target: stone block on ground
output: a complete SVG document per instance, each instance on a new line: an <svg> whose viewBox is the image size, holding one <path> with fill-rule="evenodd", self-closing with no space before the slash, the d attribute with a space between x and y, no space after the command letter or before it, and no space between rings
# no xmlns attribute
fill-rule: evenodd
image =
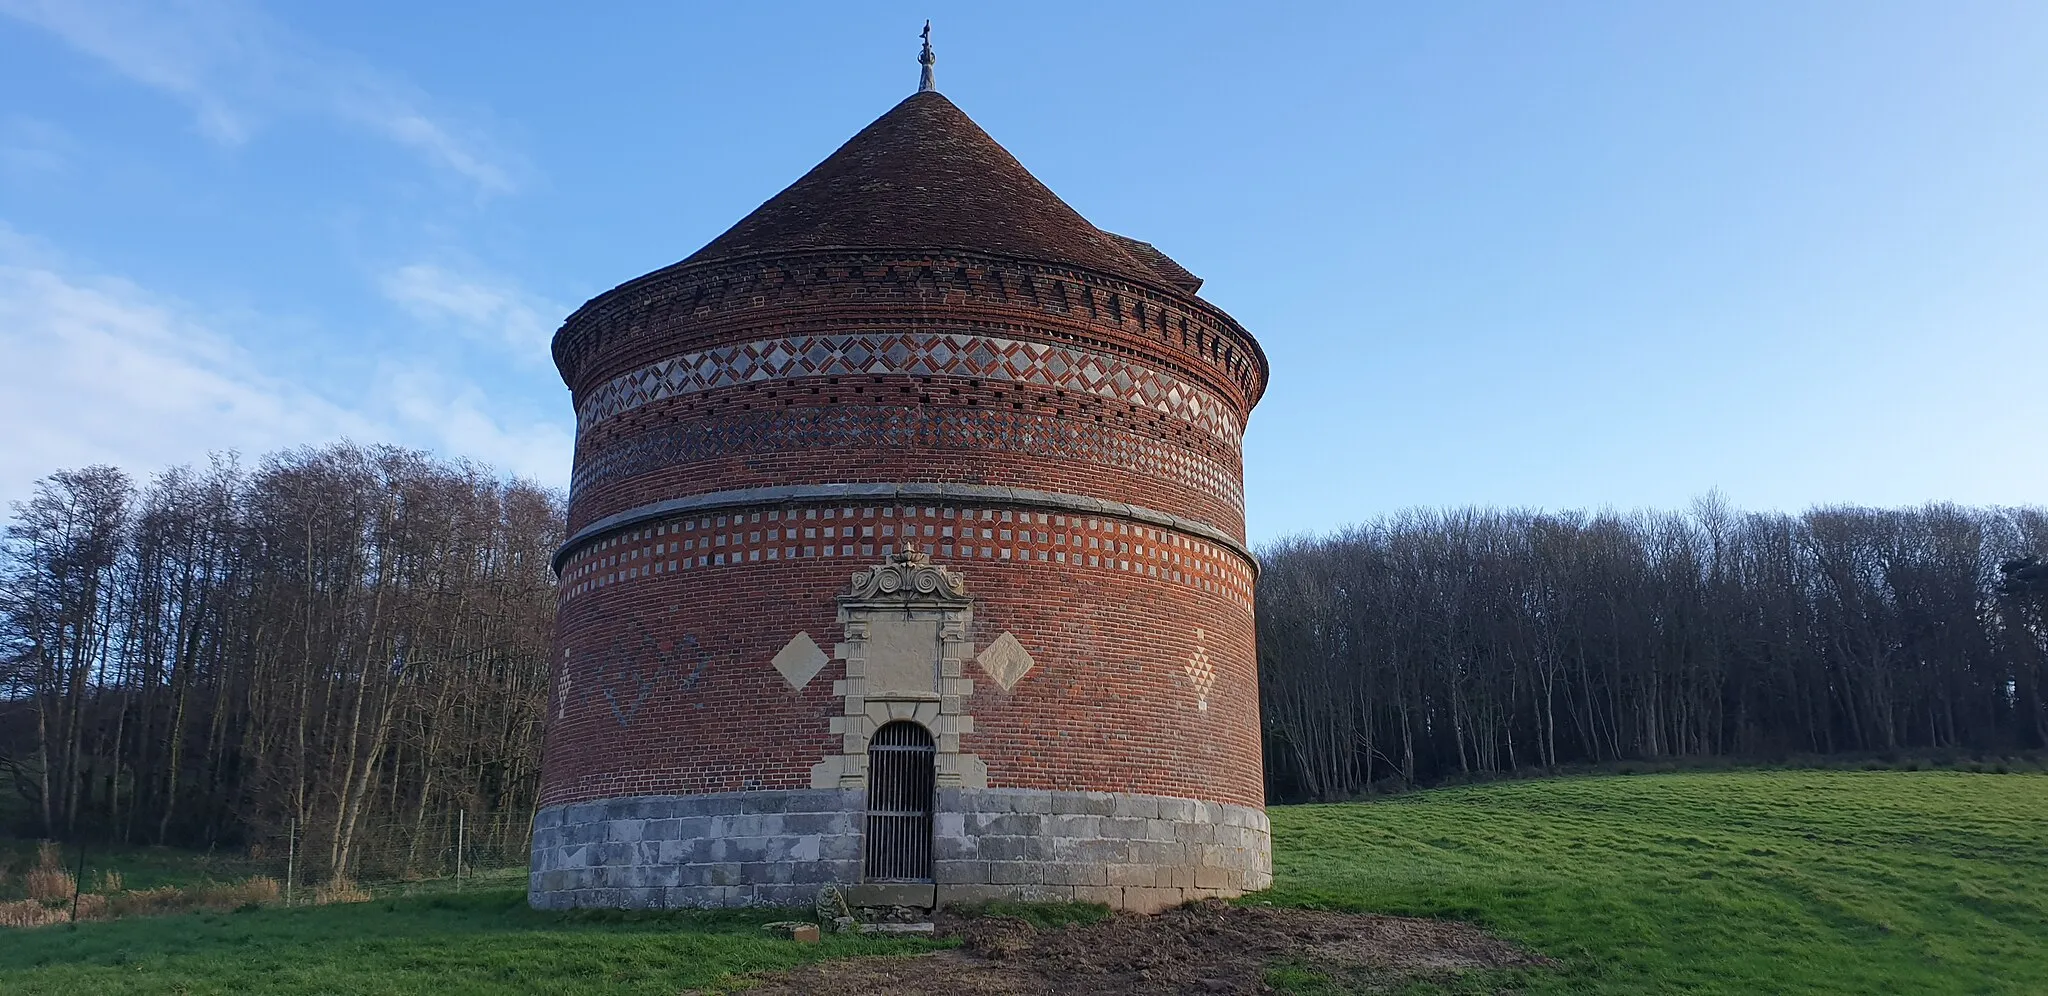
<svg viewBox="0 0 2048 996"><path fill-rule="evenodd" d="M859 932L865 934L928 936L935 935L935 923L928 921L918 922L883 922L860 924Z"/></svg>
<svg viewBox="0 0 2048 996"><path fill-rule="evenodd" d="M779 937L784 937L800 943L817 943L820 939L821 933L818 924L801 921L781 921L765 924L765 929Z"/></svg>

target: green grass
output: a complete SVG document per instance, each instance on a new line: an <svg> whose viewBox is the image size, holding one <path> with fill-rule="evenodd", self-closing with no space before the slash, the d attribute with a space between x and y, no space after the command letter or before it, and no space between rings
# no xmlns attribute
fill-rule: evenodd
<svg viewBox="0 0 2048 996"><path fill-rule="evenodd" d="M110 870L120 872L125 889L144 889L165 886L187 887L205 881L233 881L256 875L282 876L282 865L229 854L210 855L159 847L89 847L84 851L87 889L103 873ZM20 873L36 863L38 842L32 839L0 838L0 869L7 873L0 883L0 899L20 897ZM76 845L61 846L64 871L76 872L81 852Z"/></svg>
<svg viewBox="0 0 2048 996"><path fill-rule="evenodd" d="M1425 792L1374 803L1274 808L1276 888L1244 901L1466 919L1559 960L1558 970L1402 980L1276 964L1269 981L1296 996L1349 993L1474 994L1511 990L1537 994L2048 994L2048 775L1941 772L1750 771L1576 778L1513 782ZM927 950L931 942L834 937L815 947L769 938L758 926L781 913L560 914L528 910L513 878L483 888L380 898L369 904L159 917L0 933L0 992L10 993L663 993L814 959ZM991 907L1049 924L1089 918L1085 908ZM173 854L137 871L177 879Z"/></svg>
<svg viewBox="0 0 2048 996"><path fill-rule="evenodd" d="M992 901L984 903L958 905L949 907L950 911L963 916L1003 916L1022 920L1040 930L1056 930L1071 926L1082 926L1097 923L1112 915L1109 906L1097 903Z"/></svg>
<svg viewBox="0 0 2048 996"><path fill-rule="evenodd" d="M1518 782L1427 792L1378 803L1274 808L1276 888L1250 901L1455 918L1479 923L1561 961L1563 969L1514 977L1528 993L2048 994L2048 776L1941 772L1773 772L1682 774ZM1321 992L1324 981L1283 979L1286 989Z"/></svg>
<svg viewBox="0 0 2048 996"><path fill-rule="evenodd" d="M0 935L0 991L13 995L90 993L239 994L387 993L448 995L517 993L664 994L717 982L730 974L784 968L816 959L909 952L933 947L932 942L833 936L813 946L772 938L760 926L780 916L773 912L547 913L527 909L523 890L502 889L380 900L371 903L157 917L19 931Z"/></svg>

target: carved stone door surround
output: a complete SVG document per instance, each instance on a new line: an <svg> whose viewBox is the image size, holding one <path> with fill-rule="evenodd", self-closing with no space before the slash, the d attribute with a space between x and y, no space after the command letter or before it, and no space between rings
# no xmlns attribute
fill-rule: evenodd
<svg viewBox="0 0 2048 996"><path fill-rule="evenodd" d="M828 755L811 768L813 788L866 788L869 739L882 725L899 720L916 722L930 732L936 747L935 763L937 786L983 788L987 786L987 768L978 757L960 751L960 735L973 732L973 720L965 708L974 683L962 671L973 652L969 637L973 603L961 574L932 563L931 558L908 543L903 551L888 555L882 563L852 576L848 590L839 597L838 621L845 630L833 656L845 661L845 679L834 682L834 695L844 697L843 713L830 719L832 733L842 735L841 753Z"/></svg>

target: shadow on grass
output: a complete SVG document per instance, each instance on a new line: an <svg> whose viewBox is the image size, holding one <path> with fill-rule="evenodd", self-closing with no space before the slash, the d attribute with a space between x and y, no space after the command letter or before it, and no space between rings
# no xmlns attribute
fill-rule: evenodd
<svg viewBox="0 0 2048 996"><path fill-rule="evenodd" d="M524 890L498 888L327 906L161 917L9 932L0 946L0 989L9 993L210 992L369 992L454 994L531 992L663 993L712 984L743 973L775 970L825 958L911 953L941 946L931 941L836 935L818 944L801 944L769 936L762 924L791 916L788 910L657 911L535 911L526 905Z"/></svg>

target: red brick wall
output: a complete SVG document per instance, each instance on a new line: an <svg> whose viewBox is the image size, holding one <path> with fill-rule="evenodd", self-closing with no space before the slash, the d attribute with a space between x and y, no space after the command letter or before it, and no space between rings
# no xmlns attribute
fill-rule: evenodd
<svg viewBox="0 0 2048 996"><path fill-rule="evenodd" d="M1107 498L1188 518L1242 536L1242 455L1214 438L1111 400L1087 405L1032 387L950 384L936 378L862 377L795 381L658 402L608 421L581 442L569 528L573 532L600 518L645 505L703 491L802 483L937 482L997 485Z"/></svg>
<svg viewBox="0 0 2048 996"><path fill-rule="evenodd" d="M1139 523L1026 509L848 504L826 507L763 508L647 524L565 563L560 663L544 767L544 805L628 795L809 787L810 765L839 748L827 720L842 711L830 685L844 673L835 660L800 690L792 690L769 661L800 630L829 650L840 637L835 600L852 574L881 559L914 526L922 549L963 574L976 601L971 637L978 651L1006 629L1016 635L1037 663L1008 694L968 661L977 689L967 705L976 725L961 746L988 764L990 786L1123 791L1256 805L1262 800L1249 568L1238 555L1202 539ZM1204 695L1197 648L1215 677ZM863 532L848 545L837 533L849 527ZM767 538L793 525L798 539Z"/></svg>
<svg viewBox="0 0 2048 996"><path fill-rule="evenodd" d="M827 721L843 710L830 689L844 667L834 660L801 690L791 690L769 660L800 630L829 652L841 635L834 597L915 525L921 548L964 575L976 602L971 637L977 649L1010 630L1037 661L1008 694L968 661L975 729L960 746L988 764L990 786L1135 792L1256 805L1263 799L1249 562L1215 542L1145 524L1007 504L910 506L848 503L767 506L639 524L565 552L556 681L543 772L543 805L630 795L808 787L810 766L840 746ZM873 482L990 484L1080 495L1157 509L1243 537L1241 465L1236 434L1266 383L1258 345L1223 313L1177 288L968 254L919 257L823 252L675 268L628 283L583 307L556 338L556 358L579 406L619 377L693 350L841 331L918 328L1059 346L1154 372L1230 409L1221 423L1160 402L1029 381L898 374L776 378L645 400L581 427L570 529L658 501L745 487ZM822 534L850 525L873 533L847 541ZM967 516L990 537L959 543Z"/></svg>

